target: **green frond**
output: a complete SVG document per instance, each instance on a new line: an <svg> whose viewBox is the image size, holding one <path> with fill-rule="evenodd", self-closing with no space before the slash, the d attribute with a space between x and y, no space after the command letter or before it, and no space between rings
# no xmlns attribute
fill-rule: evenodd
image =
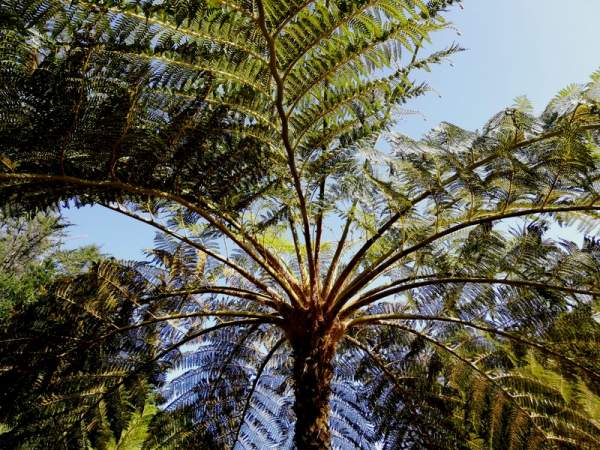
<svg viewBox="0 0 600 450"><path fill-rule="evenodd" d="M533 112L533 106L529 99L525 96L519 96L514 99L514 102L513 107L518 111L522 113L529 114Z"/></svg>
<svg viewBox="0 0 600 450"><path fill-rule="evenodd" d="M1 156L8 173L51 173L96 181L109 179L137 183L144 179L146 186L195 200L198 195L242 209L241 192L260 191L274 182L266 168L278 174L283 148L281 129L289 119L289 141L300 154L310 147L325 148L336 144L335 132L343 134L342 145L347 146L377 134L391 122L390 108L425 91L407 80L410 72L440 61L458 49L453 48L419 60L411 57L431 33L446 26L441 16L434 14L438 6L386 0L363 2L264 2L267 25L273 36L264 35L256 20L256 4L227 2L161 4L130 2L29 2L13 0L6 7L19 26L2 30L17 44L3 46L3 59L18 62L2 73L7 99L28 98L26 109L9 99L1 106L6 120L1 137L9 143ZM4 204L12 204L16 195L26 199L19 207L34 207L45 196L49 206L80 193L85 202L116 199L117 192L109 190L101 196L65 184L14 182L7 177ZM229 198L214 185L227 174L238 192ZM35 89L41 80L53 87L52 95L61 101L47 103ZM289 117L277 117L278 89ZM377 80L371 76L375 68L393 72ZM330 123L335 129L321 136L318 126ZM50 125L43 141L31 139ZM283 78L279 87L271 62ZM56 117L51 125L43 122L40 117ZM274 53L270 55L269 40L273 39Z"/></svg>

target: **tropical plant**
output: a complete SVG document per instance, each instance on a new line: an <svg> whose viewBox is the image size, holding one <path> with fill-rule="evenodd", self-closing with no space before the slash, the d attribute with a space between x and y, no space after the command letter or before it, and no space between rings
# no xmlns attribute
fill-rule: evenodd
<svg viewBox="0 0 600 450"><path fill-rule="evenodd" d="M218 1L208 2L31 2L10 2L2 71L5 90L0 116L6 118L0 198L9 209L39 207L78 195L79 202L98 202L163 232L155 253L159 267L137 267L143 287L113 291L110 298L99 296L78 320L86 330L85 344L62 342L72 350L139 333L112 374L109 358L100 357L84 379L93 385L56 384L55 401L42 404L44 420L65 421L63 443L81 423L90 423L100 404L157 363L164 404L146 444L152 448L359 448L593 448L598 446L599 324L593 319L600 293L598 246L593 236L583 245L548 238L549 226L579 224L588 235L596 232L599 204L600 73L586 86L571 86L554 99L540 118L532 116L524 99L491 119L478 134L445 123L420 142L396 135L390 153L375 150L376 140L392 121L394 108L426 88L409 80L411 70L425 68L455 52L456 48L418 57L430 33L447 25L439 14L451 1ZM108 323L102 318L119 302L130 304L128 314ZM22 415L7 436L33 429L36 418ZM54 122L37 125L40 111L61 113ZM49 77L51 91L39 89L41 75ZM97 333L88 323L110 327Z"/></svg>

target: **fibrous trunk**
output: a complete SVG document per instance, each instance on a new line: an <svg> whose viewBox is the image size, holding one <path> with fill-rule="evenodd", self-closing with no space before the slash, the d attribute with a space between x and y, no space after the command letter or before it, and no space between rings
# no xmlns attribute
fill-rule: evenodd
<svg viewBox="0 0 600 450"><path fill-rule="evenodd" d="M294 411L296 416L295 433L294 439L297 450L326 450L331 448L331 436L329 426L329 403L333 373L333 358L338 337L336 332L330 328L323 330L318 327L307 326L304 333L295 336L292 342L294 357L294 369L293 367L295 396Z"/></svg>

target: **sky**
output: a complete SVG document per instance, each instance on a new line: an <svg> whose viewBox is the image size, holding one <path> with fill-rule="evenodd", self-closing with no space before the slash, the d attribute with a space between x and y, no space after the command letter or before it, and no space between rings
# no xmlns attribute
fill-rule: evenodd
<svg viewBox="0 0 600 450"><path fill-rule="evenodd" d="M433 36L433 44L436 48L455 42L467 50L451 58L451 62L433 68L432 72L423 74L423 79L435 90L426 96L408 103L405 108L418 113L403 116L394 129L416 139L443 120L473 131L481 127L492 115L513 103L513 99L521 95L527 95L539 113L559 90L572 83L586 82L591 74L600 68L600 0L463 0L463 9L454 7L448 17L455 29L442 32ZM64 215L72 224L67 244L68 248L95 243L106 253L122 259L143 259L143 249L152 247L155 232L149 227L101 207L64 210Z"/></svg>

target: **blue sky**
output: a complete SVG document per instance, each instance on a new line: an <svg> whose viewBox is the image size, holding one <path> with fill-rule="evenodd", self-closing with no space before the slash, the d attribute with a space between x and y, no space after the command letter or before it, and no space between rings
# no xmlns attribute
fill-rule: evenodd
<svg viewBox="0 0 600 450"><path fill-rule="evenodd" d="M512 104L512 100L519 95L527 95L539 113L557 91L573 82L585 82L591 73L600 68L600 0L464 0L463 9L455 8L449 17L459 32L446 31L435 36L434 43L439 46L456 42L468 50L453 57L452 63L437 67L423 78L436 90L427 96L407 104L407 109L416 110L421 114L405 116L394 129L416 138L443 120L468 129L479 129L494 113ZM142 249L152 247L154 231L149 227L100 207L65 210L65 216L72 224L67 245L73 247L94 243L100 246L103 251L118 258L142 259Z"/></svg>

